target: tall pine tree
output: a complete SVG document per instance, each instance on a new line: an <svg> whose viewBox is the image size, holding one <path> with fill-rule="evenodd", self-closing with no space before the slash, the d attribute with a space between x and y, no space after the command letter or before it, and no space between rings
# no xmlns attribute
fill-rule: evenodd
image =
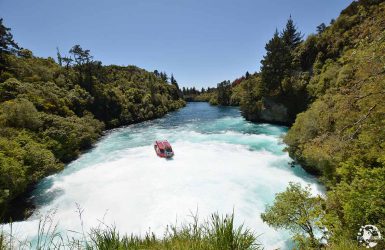
<svg viewBox="0 0 385 250"><path fill-rule="evenodd" d="M280 94L283 92L282 81L285 76L287 59L286 58L289 52L288 48L278 32L277 29L272 39L267 43L265 47L266 51L266 54L261 62L262 66L261 67L261 75L264 86L267 91L272 94L278 90Z"/></svg>
<svg viewBox="0 0 385 250"><path fill-rule="evenodd" d="M174 74L171 74L170 81L171 84L176 87L176 93L174 97L177 98L181 98L183 96L181 91L180 90L179 86L174 76L172 75Z"/></svg>
<svg viewBox="0 0 385 250"><path fill-rule="evenodd" d="M10 33L11 29L4 26L2 17L1 19L0 17L0 76L6 68L8 63L7 62L7 54L14 54L19 51L19 47L17 43L13 40L13 36L11 32Z"/></svg>
<svg viewBox="0 0 385 250"><path fill-rule="evenodd" d="M290 77L293 73L296 68L294 61L294 52L297 47L301 44L302 40L302 35L297 29L291 17L288 20L285 28L280 35L277 30L272 39L265 45L266 54L261 62L262 65L261 70L261 75L263 83L267 91L271 94L284 94L285 89L284 88L282 82L286 77Z"/></svg>
<svg viewBox="0 0 385 250"><path fill-rule="evenodd" d="M171 84L177 86L178 86L177 82L173 75L174 74L171 74L170 81Z"/></svg>
<svg viewBox="0 0 385 250"><path fill-rule="evenodd" d="M168 77L166 73L167 72L162 72L160 73L160 77L166 84L168 81Z"/></svg>
<svg viewBox="0 0 385 250"><path fill-rule="evenodd" d="M282 33L282 37L284 42L285 42L286 46L288 46L291 51L295 49L302 41L303 36L302 36L301 32L297 31L297 27L295 25L293 20L291 16L290 16L288 20L285 28Z"/></svg>
<svg viewBox="0 0 385 250"><path fill-rule="evenodd" d="M287 60L285 63L285 67L287 76L291 76L296 69L298 68L298 66L294 60L294 53L296 48L302 43L302 39L303 37L301 33L297 29L291 16L290 16L288 20L285 28L282 32L281 36L287 48L288 55L287 53L284 57L286 61Z"/></svg>

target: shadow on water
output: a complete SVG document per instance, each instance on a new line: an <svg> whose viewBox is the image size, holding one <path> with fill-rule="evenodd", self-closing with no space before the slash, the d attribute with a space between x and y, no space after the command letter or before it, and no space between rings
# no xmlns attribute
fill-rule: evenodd
<svg viewBox="0 0 385 250"><path fill-rule="evenodd" d="M4 213L0 215L0 224L3 223L7 223L24 220L30 217L36 208L35 203L32 198L32 194L34 187L32 186L28 188L26 192L18 197L11 201L9 205L8 205L10 209L6 209Z"/></svg>
<svg viewBox="0 0 385 250"><path fill-rule="evenodd" d="M53 189L54 180L52 175L52 177L50 177L46 178L37 185L35 189L32 193L33 196L31 197L33 201L35 204L39 204L39 206L42 206L50 204L55 199L59 197L64 194L64 190L56 188L57 189Z"/></svg>
<svg viewBox="0 0 385 250"><path fill-rule="evenodd" d="M8 206L13 209L7 209L5 213L0 216L0 223L7 223L25 220L32 216L33 212L39 207L50 204L53 200L60 196L64 194L64 191L60 189L55 189L51 190L54 183L52 176L44 179L37 184L28 188L26 192L13 200Z"/></svg>

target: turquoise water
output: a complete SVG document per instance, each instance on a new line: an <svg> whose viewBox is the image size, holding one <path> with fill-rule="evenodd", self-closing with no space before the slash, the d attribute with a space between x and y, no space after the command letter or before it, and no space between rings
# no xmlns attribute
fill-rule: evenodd
<svg viewBox="0 0 385 250"><path fill-rule="evenodd" d="M289 234L284 231L276 231L263 223L260 218L260 213L264 211L265 206L273 201L275 193L283 191L290 181L311 185L315 193L321 192L316 180L307 174L299 167L292 168L288 165L291 160L284 149L281 138L287 130L287 127L251 123L244 120L237 108L227 107L212 107L205 103L189 103L187 107L158 119L110 131L92 149L70 164L62 172L44 179L34 191L34 200L38 208L32 217L26 221L13 224L13 231L26 237L35 237L39 216L56 211L53 216L60 230L64 232L81 231L81 223L76 209L78 204L83 209L82 218L84 229L100 225L102 220L107 225L115 224L120 232L143 234L150 229L161 237L167 224L173 224L191 220L190 213L198 213L200 218L204 219L214 212L222 214L235 212L237 224L243 223L254 230L257 235L261 234L259 240L268 250L277 247L285 247L289 242ZM176 153L172 160L158 158L153 149L152 143L158 139L168 139Z"/></svg>

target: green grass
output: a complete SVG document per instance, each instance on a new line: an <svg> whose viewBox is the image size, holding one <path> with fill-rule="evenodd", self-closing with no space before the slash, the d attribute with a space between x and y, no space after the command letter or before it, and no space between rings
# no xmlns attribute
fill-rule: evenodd
<svg viewBox="0 0 385 250"><path fill-rule="evenodd" d="M192 222L182 224L178 226L175 225L167 226L163 237L159 238L153 232L147 232L144 236L120 234L114 226L108 226L102 223L99 227L93 228L88 232L84 232L78 233L80 237L70 238L57 230L57 226L53 221L53 216L49 215L41 219L39 225L37 239L33 242L17 239L10 233L0 232L0 250L5 249L36 249L40 250L57 249L78 249L91 250L96 249L105 250L138 249L161 250L166 249L185 250L189 249L198 250L256 250L263 248L257 241L257 237L251 230L242 226L234 226L234 215L219 216L218 214L213 214L210 218L199 224L197 216L192 216Z"/></svg>
<svg viewBox="0 0 385 250"><path fill-rule="evenodd" d="M155 235L151 233L147 233L143 238L136 236L121 236L114 227L101 230L93 230L90 235L89 249L152 249L205 249L237 250L246 249L262 249L260 245L256 242L256 236L249 230L242 227L234 227L234 215L221 217L217 214L213 214L210 219L200 225L195 217L192 223L182 225L179 227L173 226L167 227L165 235L162 239L157 239Z"/></svg>
<svg viewBox="0 0 385 250"><path fill-rule="evenodd" d="M207 219L200 223L196 215L192 215L192 221L177 225L166 226L163 237L158 237L152 232L148 232L143 236L122 234L117 230L115 226L109 226L101 222L98 227L93 228L86 232L82 228L80 232L69 231L78 237L70 237L66 234L59 231L57 225L54 221L55 212L50 212L49 214L41 218L37 230L37 238L32 242L16 236L12 234L12 224L10 232L6 232L0 229L0 250L26 249L49 250L114 250L123 250L127 249L132 250L257 250L264 249L262 245L258 243L256 234L242 225L238 226L234 226L234 215L219 216L217 213L213 214ZM343 238L329 243L329 245L322 248L312 248L304 247L299 249L352 250L358 250L366 248L358 246L356 241ZM79 218L83 228L82 210L78 207ZM382 241L380 245L373 249L384 249Z"/></svg>

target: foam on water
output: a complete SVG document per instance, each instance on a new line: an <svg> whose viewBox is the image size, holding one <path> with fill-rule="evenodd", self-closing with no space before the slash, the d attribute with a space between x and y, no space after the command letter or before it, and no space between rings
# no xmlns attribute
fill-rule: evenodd
<svg viewBox="0 0 385 250"><path fill-rule="evenodd" d="M112 131L99 142L95 148L67 166L63 172L47 178L40 183L35 192L35 201L38 208L32 217L26 221L14 223L13 230L22 235L32 237L36 234L39 215L48 213L51 209L57 209L55 218L59 223L59 229L63 231L70 230L80 231L80 221L76 209L76 202L84 209L83 218L85 229L97 226L103 218L105 224L114 224L122 232L144 234L149 228L161 237L167 225L191 220L190 215L198 210L199 217L204 219L214 212L223 214L235 212L235 218L238 224L243 223L254 230L257 235L262 234L259 239L267 249L285 246L289 237L286 231L276 231L264 224L260 218L260 213L264 211L265 205L273 201L275 193L283 191L290 181L311 184L315 193L320 190L314 179L304 173L300 168L292 169L287 164L292 160L281 150L284 148L279 137L287 130L283 127L273 126L264 124L258 125L247 122L242 119L237 109L211 107L206 104L189 104L186 108L156 121L143 123ZM154 139L165 139L170 141L176 154L172 160L161 159L155 155L152 145Z"/></svg>

